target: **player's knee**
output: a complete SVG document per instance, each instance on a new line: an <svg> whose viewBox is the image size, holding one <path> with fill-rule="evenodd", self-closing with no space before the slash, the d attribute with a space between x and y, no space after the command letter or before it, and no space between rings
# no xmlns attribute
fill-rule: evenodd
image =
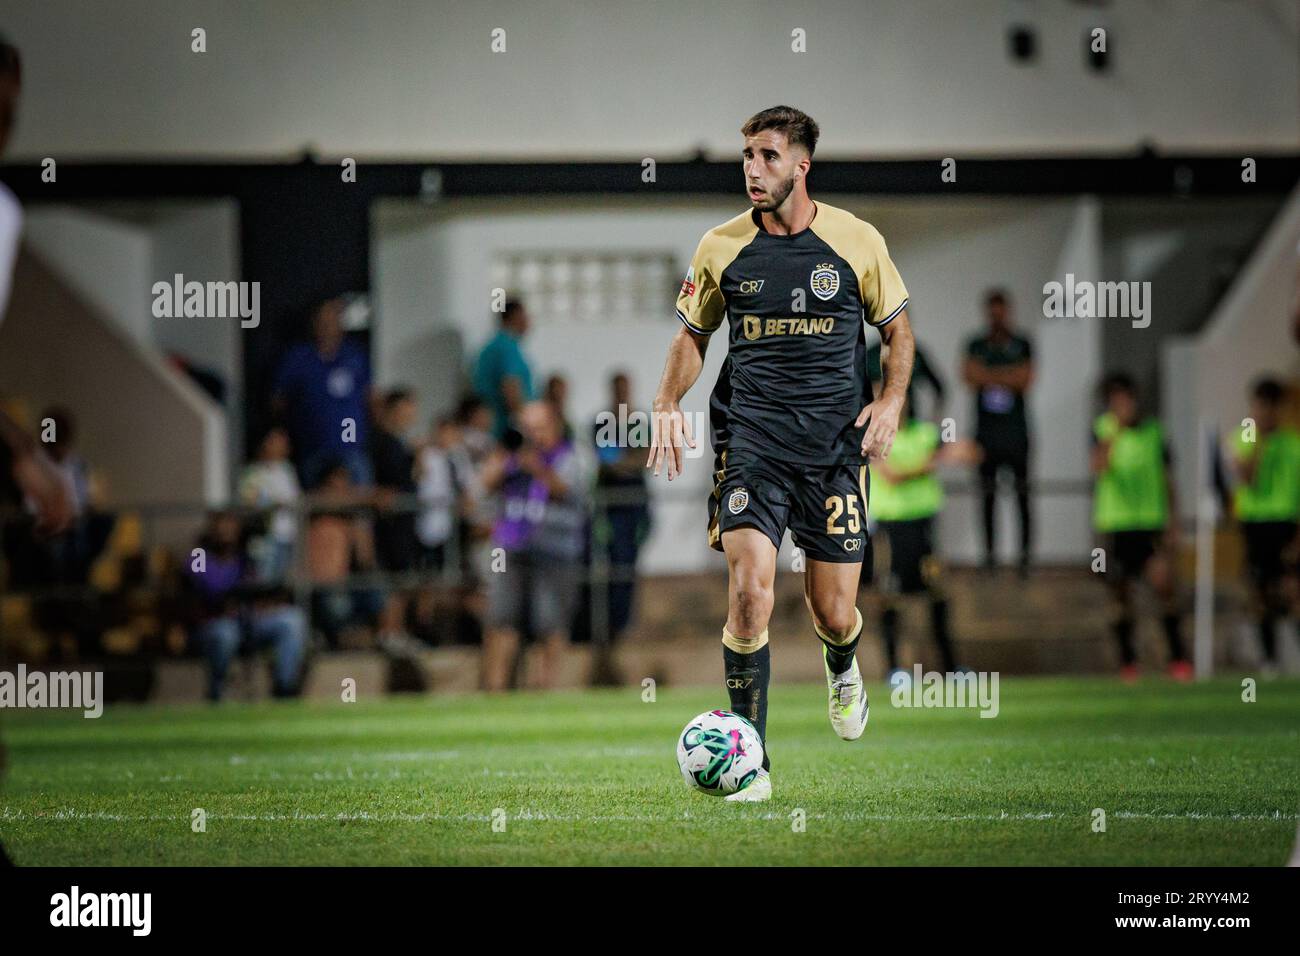
<svg viewBox="0 0 1300 956"><path fill-rule="evenodd" d="M814 620L819 631L822 635L839 642L850 639L857 628L858 616L856 607L854 602L846 598L824 601L814 601L812 611Z"/></svg>
<svg viewBox="0 0 1300 956"><path fill-rule="evenodd" d="M733 601L737 627L742 630L752 632L765 629L773 607L774 597L772 586L754 577L740 575L735 583L733 590Z"/></svg>

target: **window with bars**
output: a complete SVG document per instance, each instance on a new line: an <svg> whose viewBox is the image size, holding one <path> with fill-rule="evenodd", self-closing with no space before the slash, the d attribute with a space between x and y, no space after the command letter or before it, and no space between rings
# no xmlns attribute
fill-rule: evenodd
<svg viewBox="0 0 1300 956"><path fill-rule="evenodd" d="M498 254L493 264L493 284L523 298L535 322L543 323L567 321L612 323L640 321L670 315L681 280L672 253L661 251L551 251L541 252L511 251Z"/></svg>

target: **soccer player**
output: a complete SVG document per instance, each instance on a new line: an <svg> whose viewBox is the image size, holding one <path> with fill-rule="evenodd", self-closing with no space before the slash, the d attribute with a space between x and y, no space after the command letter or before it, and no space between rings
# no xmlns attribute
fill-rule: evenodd
<svg viewBox="0 0 1300 956"><path fill-rule="evenodd" d="M769 671L768 635L778 549L787 528L806 555L805 596L815 633L823 644L831 726L843 740L860 738L868 717L868 697L854 654L863 627L855 599L867 540L868 459L888 456L896 432L913 362L914 344L906 313L908 294L878 230L850 213L808 197L807 178L819 133L816 122L799 110L779 105L756 114L743 125L743 170L751 209L704 234L676 301L681 326L671 344L654 406L652 447L647 465L673 479L682 473L686 449L697 445L678 403L700 375L709 336L726 322L729 351L710 399L710 424L715 466L708 530L710 546L725 553L729 572L729 610L722 636L725 677L732 710L750 719L765 741ZM890 346L880 398L873 401L867 374L864 317ZM765 755L764 768L750 786L727 799L753 801L771 798L770 762Z"/></svg>
<svg viewBox="0 0 1300 956"><path fill-rule="evenodd" d="M976 394L977 441L983 451L979 471L983 503L982 517L986 555L985 566L989 569L996 567L996 501L998 473L1004 469L1010 470L1013 477L1021 530L1019 569L1022 578L1029 568L1032 530L1028 483L1029 436L1025 396L1033 382L1034 372L1031 342L1017 333L1011 323L1009 298L1003 290L993 289L984 296L988 333L970 340L963 366L963 377Z"/></svg>
<svg viewBox="0 0 1300 956"><path fill-rule="evenodd" d="M903 407L901 426L888 459L871 465L871 512L889 545L890 572L882 593L881 629L887 655L891 685L902 672L898 662L899 597L924 594L929 604L932 633L946 672L957 671L950 633L947 596L942 585L942 566L934 547L934 524L944 502L943 488L934 470L943 464L978 461L978 448L969 442L944 444L939 429L934 423L914 417L911 394Z"/></svg>
<svg viewBox="0 0 1300 956"><path fill-rule="evenodd" d="M1144 577L1163 605L1162 622L1169 650L1168 674L1177 680L1191 679L1192 669L1184 654L1174 564L1178 542L1177 520L1168 446L1159 421L1141 416L1135 381L1125 373L1112 373L1105 378L1101 387L1106 409L1095 421L1090 467L1095 476L1094 529L1104 538L1106 579L1114 596L1117 611L1113 627L1120 650L1124 680L1135 680L1138 672L1134 635L1133 584Z"/></svg>
<svg viewBox="0 0 1300 956"><path fill-rule="evenodd" d="M1275 631L1278 620L1286 614L1289 590L1294 601L1298 523L1300 519L1300 433L1281 422L1280 412L1285 389L1275 380L1267 378L1257 381L1252 390L1251 415L1255 422L1254 434L1243 430L1237 438L1233 456L1237 482L1232 506L1242 532L1254 592L1256 616L1266 671L1273 672L1277 663Z"/></svg>

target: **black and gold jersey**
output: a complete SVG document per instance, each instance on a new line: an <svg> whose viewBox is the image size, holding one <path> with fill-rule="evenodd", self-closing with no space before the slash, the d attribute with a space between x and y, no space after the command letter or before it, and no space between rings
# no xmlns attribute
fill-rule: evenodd
<svg viewBox="0 0 1300 956"><path fill-rule="evenodd" d="M871 399L863 321L882 328L906 307L908 294L878 230L848 212L819 202L810 227L792 236L765 232L758 212L751 210L709 231L701 240L677 301L677 317L696 334L712 334L725 320L729 327L729 351L710 399L712 442L716 454L724 448L745 449L786 461L815 465L864 462L860 449L864 430L853 426L858 413Z"/></svg>

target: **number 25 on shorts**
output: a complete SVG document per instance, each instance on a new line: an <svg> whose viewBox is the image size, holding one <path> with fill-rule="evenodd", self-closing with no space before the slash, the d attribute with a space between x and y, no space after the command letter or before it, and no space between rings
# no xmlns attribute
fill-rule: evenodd
<svg viewBox="0 0 1300 956"><path fill-rule="evenodd" d="M825 505L829 513L826 522L826 533L833 535L842 535L846 533L846 528L838 523L840 519L847 511L847 533L857 535L861 530L861 523L858 508L858 498L855 494L846 496L830 496L826 498Z"/></svg>

